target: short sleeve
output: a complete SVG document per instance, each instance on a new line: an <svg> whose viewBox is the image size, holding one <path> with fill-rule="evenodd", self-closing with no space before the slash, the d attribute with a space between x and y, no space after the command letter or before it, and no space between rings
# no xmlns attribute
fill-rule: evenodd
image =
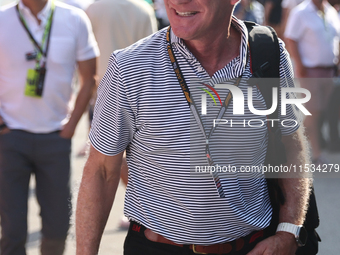
<svg viewBox="0 0 340 255"><path fill-rule="evenodd" d="M99 56L99 49L94 35L92 29L91 23L88 17L84 11L80 10L79 11L79 20L77 34L77 44L76 57L77 61L83 61L91 59Z"/></svg>
<svg viewBox="0 0 340 255"><path fill-rule="evenodd" d="M92 122L89 136L91 143L95 149L105 155L112 156L119 154L126 149L133 137L135 129L135 117L128 100L122 78L116 58L115 54L112 54L110 58L108 68L98 88L98 94L94 112L94 117Z"/></svg>
<svg viewBox="0 0 340 255"><path fill-rule="evenodd" d="M295 41L298 41L301 37L303 33L304 28L303 21L301 18L302 15L300 14L299 13L298 9L294 8L293 9L292 11L291 11L287 21L286 27L284 33L284 37Z"/></svg>
<svg viewBox="0 0 340 255"><path fill-rule="evenodd" d="M289 54L285 48L283 41L279 39L280 49L280 88L280 99L281 95L282 88L295 88L293 70L292 65ZM279 100L278 111L280 122L280 128L283 136L286 136L292 134L297 131L300 126L301 118L298 111L292 105L288 104L286 106L286 115L281 115L281 100ZM287 93L285 98L295 98L295 95L291 93Z"/></svg>

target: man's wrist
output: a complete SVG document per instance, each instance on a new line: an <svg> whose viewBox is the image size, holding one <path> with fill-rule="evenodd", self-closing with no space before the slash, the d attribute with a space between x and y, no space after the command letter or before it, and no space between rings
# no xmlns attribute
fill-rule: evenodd
<svg viewBox="0 0 340 255"><path fill-rule="evenodd" d="M295 237L292 233L280 231L278 232L276 232L276 236L279 236L282 240L286 240L287 243L290 243L295 246L296 250L299 247Z"/></svg>
<svg viewBox="0 0 340 255"><path fill-rule="evenodd" d="M278 226L276 232L277 233L283 233L288 234L294 237L295 240L297 245L300 247L305 245L307 240L307 232L305 228L301 225L296 225L291 223L285 222L281 222Z"/></svg>

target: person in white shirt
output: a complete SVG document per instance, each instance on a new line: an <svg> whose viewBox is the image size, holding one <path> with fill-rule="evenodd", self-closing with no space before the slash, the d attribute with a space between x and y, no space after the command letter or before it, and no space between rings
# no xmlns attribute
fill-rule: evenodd
<svg viewBox="0 0 340 255"><path fill-rule="evenodd" d="M286 26L287 20L289 16L291 10L299 4L303 2L303 0L282 0L281 6L282 8L282 28L284 32Z"/></svg>
<svg viewBox="0 0 340 255"><path fill-rule="evenodd" d="M96 57L100 54L92 31L90 21L82 10L51 0L20 0L18 4L11 4L0 9L0 89L0 206L1 228L0 253L4 255L26 255L25 246L27 234L27 202L30 177L34 173L36 185L36 196L41 209L42 229L41 255L62 255L68 231L71 208L70 197L70 162L71 140L78 122L83 113L95 86ZM81 84L72 114L68 108L72 92L72 79L76 64L81 78Z"/></svg>
<svg viewBox="0 0 340 255"><path fill-rule="evenodd" d="M332 88L332 84L327 80L314 78L332 78L335 74L335 66L338 62L339 52L339 45L340 23L336 10L325 0L309 0L302 3L293 9L288 19L285 34L286 42L291 55L294 60L295 73L297 78L313 78L311 79L301 79L301 86L307 89L311 92L312 96L311 100L306 105L307 109L311 112L311 116L306 117L305 124L312 148L314 162L319 164L324 161L321 156L321 150L319 142L320 134L318 122L326 108L327 104Z"/></svg>

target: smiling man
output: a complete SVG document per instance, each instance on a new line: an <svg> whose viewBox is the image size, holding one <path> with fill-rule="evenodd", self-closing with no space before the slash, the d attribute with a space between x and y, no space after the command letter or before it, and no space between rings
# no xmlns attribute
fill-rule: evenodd
<svg viewBox="0 0 340 255"><path fill-rule="evenodd" d="M276 233L269 233L268 227L271 221L272 212L265 178L220 178L218 185L211 175L199 176L190 174L190 165L195 161L203 165L207 163L206 140L202 144L203 137L197 124L190 125L193 119L188 106L188 87L193 98L200 96L194 93L195 79L208 81L212 87L219 83L241 77L248 78L252 75L247 51L248 33L245 24L231 15L237 0L164 0L171 26L154 34L125 49L114 52L111 57L107 71L98 89L98 98L90 138L92 145L89 158L85 168L79 193L76 219L77 255L93 255L98 253L101 237L117 190L123 153L126 149L129 168L129 180L126 193L124 212L131 222L130 228L124 244L124 254L166 255L171 254L205 254L292 255L297 248L296 237L282 226ZM218 164L224 160L238 169L243 165L264 164L267 147L268 129L246 129L218 127L209 141L213 149L211 155ZM287 202L280 208L280 222L296 229L303 223L310 183L304 179L281 179L280 184ZM299 127L280 127L287 152L288 164L303 164L307 162L304 144ZM292 77L291 66L284 46L280 41L280 77ZM260 93L255 93L260 107L265 107ZM232 116L232 106L224 114L225 118ZM295 118L290 110L285 119ZM247 85L241 82L240 88L247 91ZM206 119L202 118L204 127L208 126ZM255 116L247 113L247 119Z"/></svg>

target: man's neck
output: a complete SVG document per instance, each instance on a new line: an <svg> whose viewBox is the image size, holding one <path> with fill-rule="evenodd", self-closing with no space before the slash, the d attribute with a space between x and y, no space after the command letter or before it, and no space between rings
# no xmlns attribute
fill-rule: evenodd
<svg viewBox="0 0 340 255"><path fill-rule="evenodd" d="M324 11L324 2L326 1L322 0L324 1L316 0L312 0L312 1L318 10L322 11L323 13Z"/></svg>
<svg viewBox="0 0 340 255"><path fill-rule="evenodd" d="M184 41L188 48L193 54L201 64L211 77L219 70L226 66L233 59L239 55L239 49L241 41L241 36L239 32L233 26L229 26L225 33L222 33L215 36L208 37L204 40L200 40Z"/></svg>
<svg viewBox="0 0 340 255"><path fill-rule="evenodd" d="M35 17L38 21L40 24L40 21L37 16L39 12L43 9L48 1L49 0L22 0L22 2L25 6L29 8L31 12Z"/></svg>

